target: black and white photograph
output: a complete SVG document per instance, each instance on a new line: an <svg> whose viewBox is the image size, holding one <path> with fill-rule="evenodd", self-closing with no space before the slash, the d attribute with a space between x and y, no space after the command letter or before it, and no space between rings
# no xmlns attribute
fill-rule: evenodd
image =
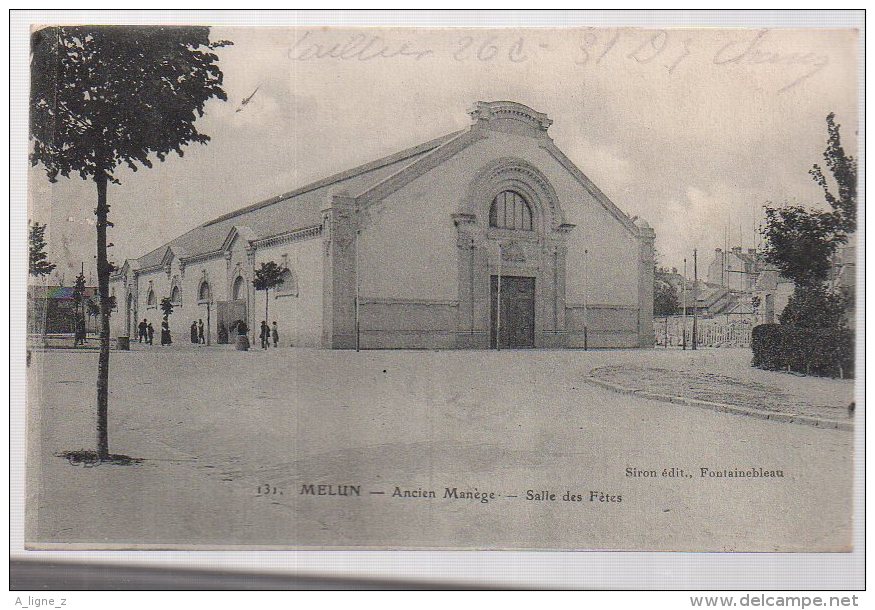
<svg viewBox="0 0 875 610"><path fill-rule="evenodd" d="M830 27L395 27L210 25L33 23L30 27L27 160L26 485L24 543L29 550L329 550L620 551L738 553L849 553L854 550L855 436L865 420L861 388L863 207L857 196L862 121L859 29Z"/></svg>

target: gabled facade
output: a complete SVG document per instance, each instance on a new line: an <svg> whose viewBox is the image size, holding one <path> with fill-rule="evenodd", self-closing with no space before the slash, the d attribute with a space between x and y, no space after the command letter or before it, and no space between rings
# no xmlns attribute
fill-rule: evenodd
<svg viewBox="0 0 875 610"><path fill-rule="evenodd" d="M160 314L155 305L165 296L180 295L170 325L183 335L193 319L207 322L214 343L236 319L244 319L254 335L264 315L264 293L252 289L253 272L262 262L273 261L288 270L282 286L269 294L269 322L277 320L282 344L344 349L405 348L628 347L652 346L653 252L654 233L644 221L629 219L557 148L547 133L552 121L543 114L515 102L479 102L473 111L471 127L213 220L126 265L112 278L117 294L124 294L125 315L114 315L116 333L134 334L137 319L157 320Z"/></svg>

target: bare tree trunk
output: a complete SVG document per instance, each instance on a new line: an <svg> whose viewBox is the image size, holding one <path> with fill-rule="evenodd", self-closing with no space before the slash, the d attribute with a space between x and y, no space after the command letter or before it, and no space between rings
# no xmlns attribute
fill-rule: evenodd
<svg viewBox="0 0 875 610"><path fill-rule="evenodd" d="M266 296L265 309L265 322L268 323L269 317L268 311L269 295L269 289L266 289L265 292Z"/></svg>
<svg viewBox="0 0 875 610"><path fill-rule="evenodd" d="M99 174L95 177L98 193L98 202L96 210L97 222L97 267L100 313L100 349L98 365L97 392L97 433L98 455L101 460L109 459L108 430L108 409L110 330L109 319L110 315L109 288L110 267L107 258L107 220L109 209L107 202L108 177L104 174Z"/></svg>

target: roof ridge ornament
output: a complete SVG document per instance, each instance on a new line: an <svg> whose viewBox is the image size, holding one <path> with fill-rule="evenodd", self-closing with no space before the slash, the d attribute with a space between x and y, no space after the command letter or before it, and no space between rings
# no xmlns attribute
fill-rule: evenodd
<svg viewBox="0 0 875 610"><path fill-rule="evenodd" d="M501 120L513 120L521 122L539 131L546 133L553 121L544 113L538 112L529 107L517 102L509 101L495 101L491 102L477 101L473 110L469 111L475 125L485 126L492 121Z"/></svg>

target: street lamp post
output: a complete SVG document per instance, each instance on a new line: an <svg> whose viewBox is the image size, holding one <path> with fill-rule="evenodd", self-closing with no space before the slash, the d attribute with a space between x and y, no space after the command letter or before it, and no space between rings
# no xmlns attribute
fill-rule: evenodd
<svg viewBox="0 0 875 610"><path fill-rule="evenodd" d="M588 351L588 284L587 280L588 272L588 268L587 264L588 260L588 249L584 249L583 266L583 323L584 345L584 351Z"/></svg>
<svg viewBox="0 0 875 610"><path fill-rule="evenodd" d="M682 281L682 305L683 309L682 320L682 349L686 350L687 345L686 340L686 319L687 315L686 298L686 283L687 263L687 259L684 258L684 269Z"/></svg>

